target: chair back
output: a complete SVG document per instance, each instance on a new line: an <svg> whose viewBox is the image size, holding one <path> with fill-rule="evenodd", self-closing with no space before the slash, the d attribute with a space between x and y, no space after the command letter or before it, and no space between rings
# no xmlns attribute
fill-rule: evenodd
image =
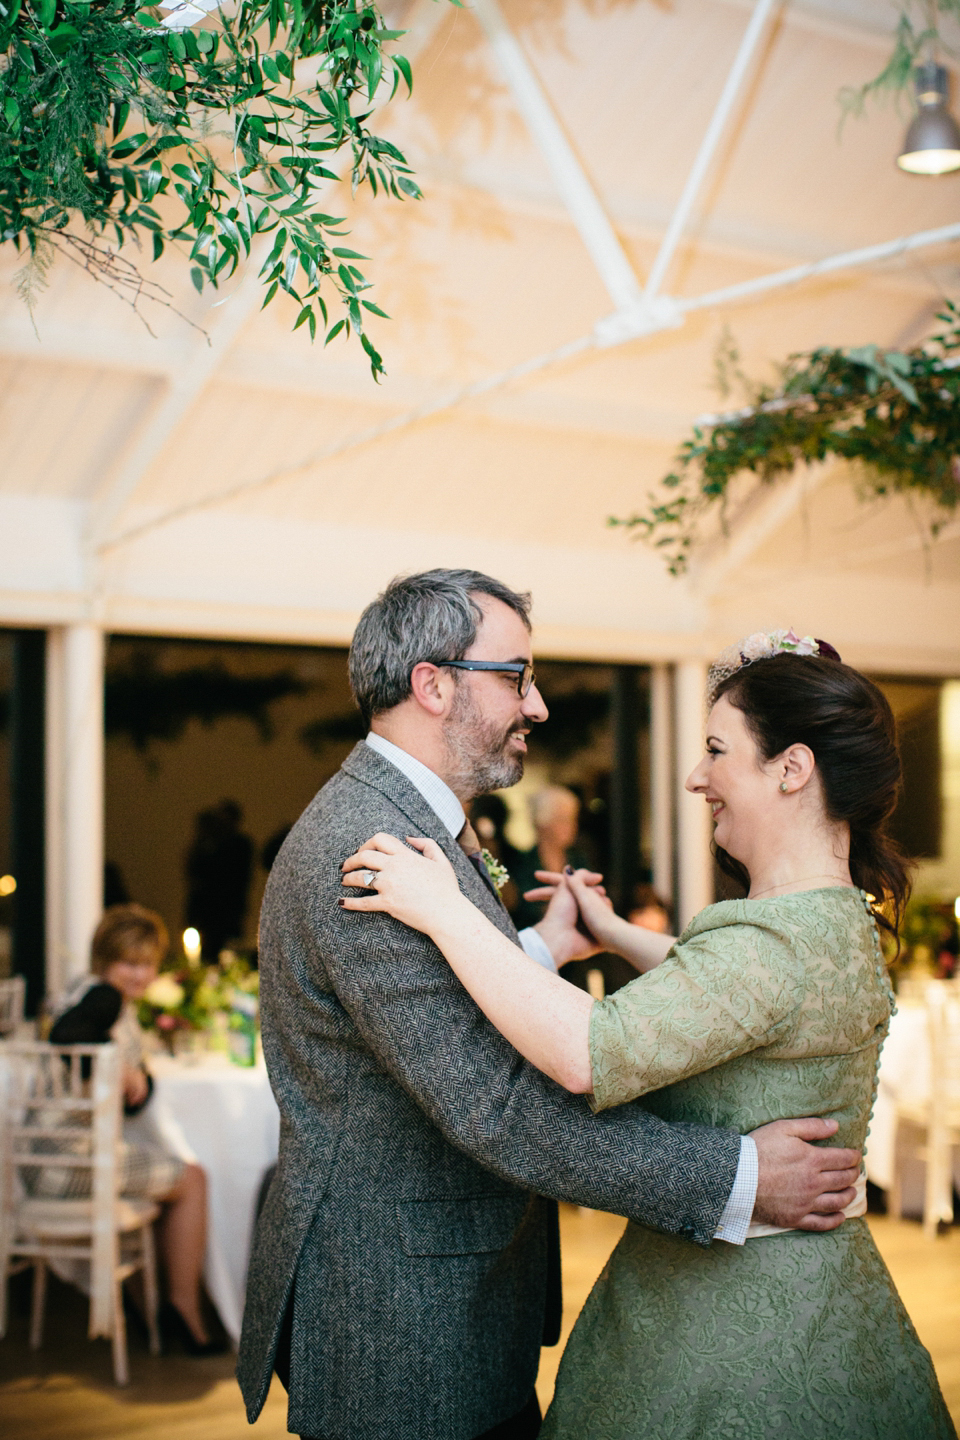
<svg viewBox="0 0 960 1440"><path fill-rule="evenodd" d="M118 1256L116 1205L118 1190L118 1147L121 1134L121 1063L116 1044L56 1046L38 1042L8 1042L0 1051L7 1091L0 1158L2 1165L2 1223L8 1228L8 1244L54 1258L77 1256L77 1227L87 1232L91 1275L90 1337L111 1334L113 1278Z"/></svg>
<svg viewBox="0 0 960 1440"><path fill-rule="evenodd" d="M16 975L0 981L0 1036L14 1033L22 1023L24 1018L26 983L24 976Z"/></svg>
<svg viewBox="0 0 960 1440"><path fill-rule="evenodd" d="M943 1123L960 1113L960 997L950 983L934 981L928 985L926 995L927 1021L931 1055L931 1083L930 1096L932 1115Z"/></svg>

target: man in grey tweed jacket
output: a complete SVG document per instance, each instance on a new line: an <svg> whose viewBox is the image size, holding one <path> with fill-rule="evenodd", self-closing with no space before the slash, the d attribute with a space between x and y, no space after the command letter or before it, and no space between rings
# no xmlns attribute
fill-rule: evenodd
<svg viewBox="0 0 960 1440"><path fill-rule="evenodd" d="M475 572L441 571L394 582L362 616L351 651L351 681L372 732L311 803L287 839L272 870L261 915L260 968L264 1051L282 1119L278 1167L256 1229L237 1372L251 1422L260 1413L275 1365L289 1392L288 1429L317 1440L527 1440L540 1428L533 1387L541 1345L558 1339L560 1298L555 1199L601 1208L705 1245L746 1227L752 1211L772 1223L830 1229L849 1200L855 1154L804 1145L830 1133L827 1121L776 1122L748 1141L731 1132L663 1123L633 1104L598 1114L522 1060L486 1021L428 938L381 914L360 915L339 909L342 861L376 832L433 837L454 864L462 890L505 935L519 939L489 879L456 840L465 799L519 779L529 724L547 716L530 671L528 599ZM520 937L529 954L550 965L590 951L576 928L571 892L560 890L537 931Z"/></svg>

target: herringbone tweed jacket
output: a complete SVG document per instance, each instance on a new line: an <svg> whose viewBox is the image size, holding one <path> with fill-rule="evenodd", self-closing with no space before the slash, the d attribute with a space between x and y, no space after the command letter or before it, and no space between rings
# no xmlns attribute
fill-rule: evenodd
<svg viewBox="0 0 960 1440"><path fill-rule="evenodd" d="M535 1382L547 1302L550 1196L610 1211L708 1245L736 1176L740 1138L731 1132L663 1123L632 1104L594 1116L583 1098L570 1095L525 1062L486 1021L428 938L385 916L339 910L341 862L376 831L432 836L450 857L463 890L506 936L516 937L507 912L413 785L390 763L361 742L301 816L273 865L259 928L263 1048L282 1119L278 1168L255 1232L237 1374L252 1422L265 1401L284 1312L293 1303L288 1429L323 1440L469 1440L523 1408Z"/></svg>

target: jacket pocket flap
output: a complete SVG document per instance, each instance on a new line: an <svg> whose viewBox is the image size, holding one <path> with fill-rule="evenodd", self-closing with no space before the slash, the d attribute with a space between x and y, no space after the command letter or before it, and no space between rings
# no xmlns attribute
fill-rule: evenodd
<svg viewBox="0 0 960 1440"><path fill-rule="evenodd" d="M436 1256L496 1252L504 1249L510 1242L520 1223L529 1202L527 1197L492 1196L421 1201L398 1202L396 1207L402 1249L409 1256Z"/></svg>

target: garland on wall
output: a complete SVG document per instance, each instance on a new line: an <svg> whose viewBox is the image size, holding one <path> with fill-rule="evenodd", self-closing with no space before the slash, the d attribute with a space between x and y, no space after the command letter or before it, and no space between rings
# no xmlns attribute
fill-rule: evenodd
<svg viewBox="0 0 960 1440"><path fill-rule="evenodd" d="M673 470L661 480L661 494L649 494L647 510L624 519L611 518L610 524L632 529L662 552L672 574L683 573L706 518L726 501L732 480L743 472L753 472L762 483L771 484L802 462L812 464L834 457L856 462L864 496L917 495L933 502L933 514L926 526L933 538L960 505L960 310L950 301L938 317L945 327L922 345L906 351L884 351L874 344L846 350L823 348L790 357L774 386L747 382L749 402L743 409L703 420L678 450Z"/></svg>
<svg viewBox="0 0 960 1440"><path fill-rule="evenodd" d="M345 150L353 186L415 199L420 193L402 152L370 129L372 103L381 85L413 87L409 62L385 48L404 33L386 28L375 6L360 0L243 0L229 13L216 9L217 0L170 0L161 8L142 8L137 0L0 0L0 241L10 242L29 257L18 278L22 296L32 305L56 255L67 255L138 308L145 298L169 305L169 295L129 258L133 246L158 259L171 244L186 254L196 290L223 283L249 255L258 236L270 247L259 272L267 304L281 291L299 305L295 324L330 339L353 330L360 338L376 378L383 360L364 330L364 311L384 315L366 293L371 288L357 262L365 258L343 244L343 217L327 213L319 184L339 178L330 161ZM340 302L332 317L323 294Z"/></svg>
<svg viewBox="0 0 960 1440"><path fill-rule="evenodd" d="M153 648L139 647L122 664L109 666L105 679L105 730L108 737L125 736L141 754L149 754L155 741L176 742L194 720L209 728L228 717L249 720L266 744L275 734L271 711L275 703L290 696L302 695L309 687L287 667L260 675L234 674L219 660L181 668L164 668L158 662Z"/></svg>

